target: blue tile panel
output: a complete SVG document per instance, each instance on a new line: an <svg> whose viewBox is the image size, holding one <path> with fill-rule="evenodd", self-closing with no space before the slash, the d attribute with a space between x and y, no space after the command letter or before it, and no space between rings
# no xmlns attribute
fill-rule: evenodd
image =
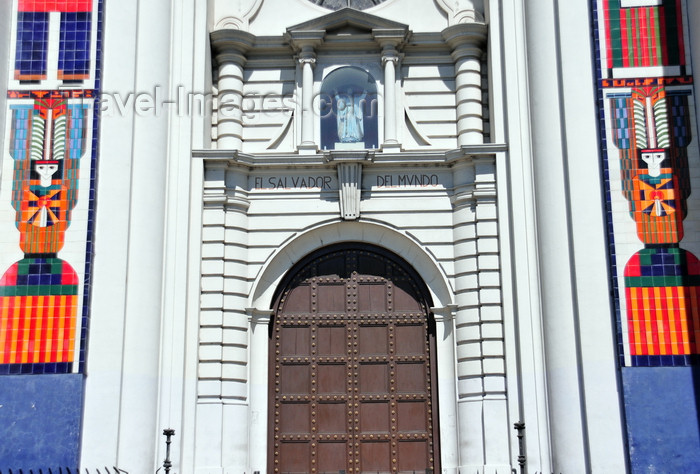
<svg viewBox="0 0 700 474"><path fill-rule="evenodd" d="M700 394L700 367L636 367L622 369L622 377L627 425L631 471L635 474L662 473L700 473L700 436L697 394Z"/></svg>
<svg viewBox="0 0 700 474"><path fill-rule="evenodd" d="M15 78L25 80L38 80L46 78L47 70L48 35L49 25L49 12L19 12L17 24L17 43L15 66Z"/></svg>
<svg viewBox="0 0 700 474"><path fill-rule="evenodd" d="M10 469L19 474L21 468L26 473L32 471L38 474L41 468L44 472L59 472L59 468L70 468L72 472L77 472L79 457L80 434L83 397L83 377L79 373L58 375L28 376L20 375L3 377L0 381L0 459L0 468L4 473Z"/></svg>
<svg viewBox="0 0 700 474"><path fill-rule="evenodd" d="M92 12L66 12L61 14L61 22L58 67L58 78L68 80L83 79L88 77L90 66L91 20Z"/></svg>

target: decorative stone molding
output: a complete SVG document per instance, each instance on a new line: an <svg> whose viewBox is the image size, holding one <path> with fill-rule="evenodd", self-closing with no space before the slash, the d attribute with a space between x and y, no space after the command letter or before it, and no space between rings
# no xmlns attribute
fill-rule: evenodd
<svg viewBox="0 0 700 474"><path fill-rule="evenodd" d="M354 220L359 218L360 214L361 186L362 164L355 162L353 163L340 163L337 168L339 184L340 212L341 218L345 220Z"/></svg>
<svg viewBox="0 0 700 474"><path fill-rule="evenodd" d="M449 324L455 317L457 309L457 304L452 304L444 307L434 307L430 309L433 314L433 319L437 322Z"/></svg>
<svg viewBox="0 0 700 474"><path fill-rule="evenodd" d="M272 319L273 314L273 310L269 309L245 308L246 314L247 312L249 322L252 327L263 326L268 326Z"/></svg>
<svg viewBox="0 0 700 474"><path fill-rule="evenodd" d="M345 220L355 220L359 218L360 214L362 167L362 162L372 161L374 154L366 151L329 151L325 153L326 161L337 163L337 168L339 187L340 217Z"/></svg>
<svg viewBox="0 0 700 474"><path fill-rule="evenodd" d="M441 9L447 13L450 25L462 23L484 22L484 13L483 0L436 0L436 2Z"/></svg>
<svg viewBox="0 0 700 474"><path fill-rule="evenodd" d="M214 161L207 161L205 164L205 174L203 196L203 202L206 207L222 207L227 210L236 211L245 214L250 206L250 202L248 198L246 182L247 180L247 170L234 162Z"/></svg>
<svg viewBox="0 0 700 474"><path fill-rule="evenodd" d="M237 17L230 16L222 18L217 22L215 26L215 30L226 29L231 29L242 30L247 29L247 22Z"/></svg>
<svg viewBox="0 0 700 474"><path fill-rule="evenodd" d="M215 30L224 29L233 29L248 30L251 18L258 12L264 0L210 0L213 4L213 16L215 24Z"/></svg>

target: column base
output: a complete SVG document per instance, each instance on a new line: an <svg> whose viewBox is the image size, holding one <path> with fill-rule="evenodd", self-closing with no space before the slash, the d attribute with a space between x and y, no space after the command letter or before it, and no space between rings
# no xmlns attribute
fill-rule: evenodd
<svg viewBox="0 0 700 474"><path fill-rule="evenodd" d="M401 145L398 141L392 140L393 141L388 141L383 143L381 146L381 150L384 152L400 152L401 150Z"/></svg>
<svg viewBox="0 0 700 474"><path fill-rule="evenodd" d="M305 155L316 154L318 151L318 145L312 142L308 142L310 143L302 143L298 145L298 153L301 154Z"/></svg>

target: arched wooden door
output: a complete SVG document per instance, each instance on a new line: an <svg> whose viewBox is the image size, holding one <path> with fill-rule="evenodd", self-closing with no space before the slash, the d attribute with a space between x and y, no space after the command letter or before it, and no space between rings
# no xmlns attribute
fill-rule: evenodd
<svg viewBox="0 0 700 474"><path fill-rule="evenodd" d="M409 473L439 470L434 332L429 319L429 301L426 289L413 270L399 258L376 247L345 244L325 249L301 261L281 286L275 304L275 320L271 327L270 356L270 409L269 470L276 473Z"/></svg>

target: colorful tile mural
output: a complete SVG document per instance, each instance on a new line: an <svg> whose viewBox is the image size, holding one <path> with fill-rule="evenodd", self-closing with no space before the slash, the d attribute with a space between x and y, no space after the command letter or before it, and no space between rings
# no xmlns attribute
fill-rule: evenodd
<svg viewBox="0 0 700 474"><path fill-rule="evenodd" d="M622 366L686 366L696 363L700 338L700 263L695 255L700 249L700 243L695 231L689 235L685 228L689 214L694 222L700 218L700 207L689 205L692 188L700 186L691 176L689 160L698 165L698 145L692 134L696 130L691 67L687 47L687 26L684 21L685 0L595 0L595 15L602 29L597 32L599 60L599 94L602 111L604 164L606 177L610 239L621 362Z"/></svg>
<svg viewBox="0 0 700 474"><path fill-rule="evenodd" d="M102 0L16 0L12 56L14 60L9 82L5 156L0 177L0 206L4 206L1 216L13 217L0 219L0 243L6 251L0 258L0 310L0 374L81 373L84 367L89 308L89 277L91 264L97 146L100 39Z"/></svg>

